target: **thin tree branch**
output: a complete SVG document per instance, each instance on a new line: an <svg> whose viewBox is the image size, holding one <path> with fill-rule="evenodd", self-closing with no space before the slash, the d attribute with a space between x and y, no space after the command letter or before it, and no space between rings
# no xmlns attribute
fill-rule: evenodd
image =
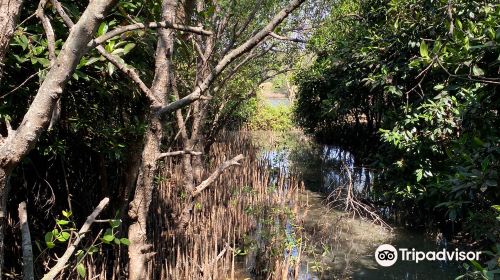
<svg viewBox="0 0 500 280"><path fill-rule="evenodd" d="M152 107L159 107L160 103L150 90L148 86L144 83L135 69L129 66L129 65L118 60L115 55L108 53L103 46L99 45L96 48L99 53L110 62L118 69L132 80L146 96L149 100ZM51 0L56 9L58 13L63 19L67 27L71 29L74 25L73 21L69 17L64 10L60 3L56 0Z"/></svg>
<svg viewBox="0 0 500 280"><path fill-rule="evenodd" d="M31 75L26 79L19 85L15 87L15 88L1 96L0 95L0 99L2 99L6 97L14 92L18 90L22 87L29 81L40 73L40 71L37 71Z"/></svg>
<svg viewBox="0 0 500 280"><path fill-rule="evenodd" d="M70 28L74 25L72 20L71 19L64 10L64 9L58 0L51 0L51 2L60 16L61 16L66 26L67 26Z"/></svg>
<svg viewBox="0 0 500 280"><path fill-rule="evenodd" d="M288 41L300 43L307 43L307 41L299 38L293 38L280 35L277 34L273 32L270 33L270 34L273 38L284 41Z"/></svg>
<svg viewBox="0 0 500 280"><path fill-rule="evenodd" d="M51 66L54 62L56 57L55 50L55 34L49 19L45 14L44 10L47 3L47 0L41 0L36 11L36 15L41 21L47 37L47 38L50 63Z"/></svg>
<svg viewBox="0 0 500 280"><path fill-rule="evenodd" d="M104 198L93 211L90 216L88 216L85 222L77 234L75 240L67 249L61 258L59 258L56 264L51 268L49 272L45 274L42 280L46 280L53 279L63 270L67 263L82 239L84 238L85 234L89 231L90 227L95 221L97 216L102 212L109 202L109 198Z"/></svg>
<svg viewBox="0 0 500 280"><path fill-rule="evenodd" d="M243 159L245 157L241 154L239 154L232 159L225 162L214 171L207 179L202 182L194 189L192 193L192 197L196 197L198 195L217 179L226 169L234 165L240 165L239 161Z"/></svg>
<svg viewBox="0 0 500 280"><path fill-rule="evenodd" d="M123 26L118 27L111 31L97 38L90 41L88 45L91 48L101 44L114 37L127 32L136 30L141 29L146 29L165 28L172 29L194 33L196 34L209 36L213 34L211 31L204 30L202 27L195 27L177 24L173 24L169 22L165 21L161 21L161 22L139 23Z"/></svg>
<svg viewBox="0 0 500 280"><path fill-rule="evenodd" d="M161 107L161 104L145 83L144 83L135 69L125 63L123 63L117 59L115 55L108 53L102 45L100 45L96 48L100 54L110 62L118 69L133 81L146 96L149 100L152 107L157 108Z"/></svg>
<svg viewBox="0 0 500 280"><path fill-rule="evenodd" d="M174 156L187 154L196 155L198 156L203 154L200 152L191 151L187 150L183 150L185 151L177 151L162 153L158 156L158 159L162 159L162 158Z"/></svg>
<svg viewBox="0 0 500 280"><path fill-rule="evenodd" d="M256 46L270 34L288 15L302 4L306 0L293 0L283 9L262 29L238 47L234 49L222 58L212 72L205 78L203 82L196 86L195 90L191 93L183 98L173 102L158 111L158 114L169 113L187 105L199 99L203 93L207 90L218 75L232 62Z"/></svg>

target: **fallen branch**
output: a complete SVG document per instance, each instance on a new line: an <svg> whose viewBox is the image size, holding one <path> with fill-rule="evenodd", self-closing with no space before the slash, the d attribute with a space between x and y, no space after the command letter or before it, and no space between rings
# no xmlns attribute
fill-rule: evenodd
<svg viewBox="0 0 500 280"><path fill-rule="evenodd" d="M225 254L228 249L230 249L230 248L229 244L225 244L227 245L221 250L217 256L206 265L204 265L201 269L200 267L200 272L204 275L208 276L211 272L214 267L217 263Z"/></svg>
<svg viewBox="0 0 500 280"><path fill-rule="evenodd" d="M45 274L42 280L46 280L53 279L64 269L67 263L82 239L83 239L85 235L89 230L91 225L96 221L96 217L102 212L109 202L109 198L104 198L93 211L90 216L88 216L85 222L78 232L75 240L67 249L61 258L59 258L56 264L51 268L49 272Z"/></svg>
<svg viewBox="0 0 500 280"><path fill-rule="evenodd" d="M193 209L196 196L198 195L217 179L222 173L226 169L234 165L240 165L239 161L243 159L244 157L241 153L232 159L225 162L221 165L205 180L196 187L191 193L190 197L188 198L188 202L183 209L179 216L177 224L177 230L181 231L185 229L189 222L192 209Z"/></svg>

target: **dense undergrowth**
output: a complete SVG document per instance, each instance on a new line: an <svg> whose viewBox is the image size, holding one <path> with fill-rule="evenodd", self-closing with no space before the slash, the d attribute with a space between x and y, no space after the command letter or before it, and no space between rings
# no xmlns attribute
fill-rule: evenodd
<svg viewBox="0 0 500 280"><path fill-rule="evenodd" d="M500 6L494 1L422 1L374 0L361 2L344 0L335 10L327 24L317 32L308 47L317 54L316 63L296 76L299 87L298 101L295 112L298 123L308 132L319 135L321 139L344 144L370 147L369 160L378 171L376 187L379 203L404 210L406 224L436 226L452 237L461 236L466 243L495 252L495 243L500 242L500 223L496 210L500 201L499 178L500 157L498 76L500 63ZM484 277L490 279L497 264L494 260L485 269L472 265Z"/></svg>

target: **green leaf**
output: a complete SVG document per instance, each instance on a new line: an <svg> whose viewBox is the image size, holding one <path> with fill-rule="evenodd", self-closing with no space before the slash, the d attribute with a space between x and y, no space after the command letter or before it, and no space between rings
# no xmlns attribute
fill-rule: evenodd
<svg viewBox="0 0 500 280"><path fill-rule="evenodd" d="M55 243L50 241L51 242L46 242L47 249L48 247L50 249L55 247Z"/></svg>
<svg viewBox="0 0 500 280"><path fill-rule="evenodd" d="M66 242L70 237L70 233L66 232L62 232L56 237L58 241L62 242Z"/></svg>
<svg viewBox="0 0 500 280"><path fill-rule="evenodd" d="M130 43L126 45L125 46L123 49L124 51L124 54L126 54L130 52L136 45L134 43Z"/></svg>
<svg viewBox="0 0 500 280"><path fill-rule="evenodd" d="M111 76L114 72L116 68L114 65L109 62L108 62L107 66L108 74Z"/></svg>
<svg viewBox="0 0 500 280"><path fill-rule="evenodd" d="M111 229L107 229L103 237L102 238L103 241L108 244L114 240L114 238L115 238L113 233Z"/></svg>
<svg viewBox="0 0 500 280"><path fill-rule="evenodd" d="M416 176L417 182L420 182L423 176L423 169L419 169L417 170L416 171Z"/></svg>
<svg viewBox="0 0 500 280"><path fill-rule="evenodd" d="M102 22L99 27L98 30L98 36L100 36L106 33L108 29L108 24L106 22Z"/></svg>
<svg viewBox="0 0 500 280"><path fill-rule="evenodd" d="M483 70L476 65L474 65L473 68L473 74L476 76L484 76L485 72L484 74L484 70Z"/></svg>
<svg viewBox="0 0 500 280"><path fill-rule="evenodd" d="M56 223L59 225L65 225L69 224L69 221L65 220L56 220Z"/></svg>
<svg viewBox="0 0 500 280"><path fill-rule="evenodd" d="M120 241L120 243L125 245L128 246L130 245L130 241L126 238L121 238Z"/></svg>
<svg viewBox="0 0 500 280"><path fill-rule="evenodd" d="M72 212L71 211L67 211L63 210L62 213L64 217L68 218L72 216Z"/></svg>
<svg viewBox="0 0 500 280"><path fill-rule="evenodd" d="M483 270L482 266L476 261L474 260L470 260L470 261L476 270L481 271Z"/></svg>
<svg viewBox="0 0 500 280"><path fill-rule="evenodd" d="M444 89L444 85L442 84L436 84L438 85L434 86L434 90L438 91L442 91L440 90Z"/></svg>
<svg viewBox="0 0 500 280"><path fill-rule="evenodd" d="M99 61L99 57L93 57L89 59L85 64L85 66L91 65L92 64L98 61Z"/></svg>
<svg viewBox="0 0 500 280"><path fill-rule="evenodd" d="M52 232L47 232L44 237L45 242L51 242L53 237L53 236Z"/></svg>
<svg viewBox="0 0 500 280"><path fill-rule="evenodd" d="M114 238L114 240L113 240L115 244L120 245L120 239L118 238Z"/></svg>
<svg viewBox="0 0 500 280"><path fill-rule="evenodd" d="M492 187L496 187L497 185L497 181L489 179L485 181L485 184L488 186Z"/></svg>
<svg viewBox="0 0 500 280"><path fill-rule="evenodd" d="M79 263L76 268L78 273L80 277L84 278L86 275L86 270L83 264L81 263Z"/></svg>
<svg viewBox="0 0 500 280"><path fill-rule="evenodd" d="M87 250L89 255L93 255L91 254L98 252L98 248L94 246L92 246L87 249L89 250Z"/></svg>
<svg viewBox="0 0 500 280"><path fill-rule="evenodd" d="M75 255L77 258L77 262L80 262L84 256L84 251L82 250L78 250L76 254Z"/></svg>
<svg viewBox="0 0 500 280"><path fill-rule="evenodd" d="M427 43L426 45L425 41L422 41L420 45L420 53L423 58L427 58L429 57L428 48Z"/></svg>
<svg viewBox="0 0 500 280"><path fill-rule="evenodd" d="M121 222L119 219L112 219L111 221L110 219L110 223L109 221L111 227L114 228L116 228L120 226Z"/></svg>

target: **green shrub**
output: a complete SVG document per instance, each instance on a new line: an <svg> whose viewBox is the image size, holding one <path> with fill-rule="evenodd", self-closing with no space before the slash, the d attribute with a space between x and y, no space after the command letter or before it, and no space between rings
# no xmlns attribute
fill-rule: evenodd
<svg viewBox="0 0 500 280"><path fill-rule="evenodd" d="M249 119L248 126L251 130L263 130L280 131L284 131L289 130L293 128L292 111L292 107L283 105L273 106L262 101L260 101L253 116Z"/></svg>

